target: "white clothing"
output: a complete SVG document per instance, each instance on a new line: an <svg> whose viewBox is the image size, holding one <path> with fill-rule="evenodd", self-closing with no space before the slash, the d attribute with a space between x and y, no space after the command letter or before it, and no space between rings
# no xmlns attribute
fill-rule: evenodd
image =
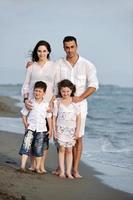
<svg viewBox="0 0 133 200"><path fill-rule="evenodd" d="M32 106L33 106L32 110L28 111L24 105L23 109L21 111L22 115L27 116L27 120L29 125L28 128L29 129L33 131L39 132L43 132L47 131L46 122L46 118L50 118L51 117L51 113L47 113L48 108L49 106L48 102L44 101L43 101L40 103L36 102L35 99L30 100L32 101Z"/></svg>
<svg viewBox="0 0 133 200"><path fill-rule="evenodd" d="M56 61L55 64L56 66L57 64L58 69L56 77L57 79L56 81L58 82L64 79L69 79L72 83L76 85L76 94L74 95L78 96L82 94L86 89L88 87L93 87L97 89L98 89L98 82L96 74L96 69L94 65L89 61L84 58L79 56L79 58L77 62L75 63L74 67L65 59L67 58L62 58Z"/></svg>
<svg viewBox="0 0 133 200"><path fill-rule="evenodd" d="M75 138L76 120L77 117L80 113L80 109L79 104L73 103L73 102L68 105L65 105L60 102L60 99L58 99L58 100L54 102L54 106L53 115L57 117L57 125L56 123L57 129L57 140L59 144L64 146L65 147L71 147L75 145Z"/></svg>
<svg viewBox="0 0 133 200"><path fill-rule="evenodd" d="M45 100L49 102L53 95L54 84L56 69L55 71L54 65L52 61L47 61L42 67L36 62L34 62L31 66L27 68L26 75L26 77L24 83L22 87L22 95L29 93L29 98L33 98L33 90L35 82L40 81L42 81L46 83L47 84L47 88L45 98Z"/></svg>
<svg viewBox="0 0 133 200"><path fill-rule="evenodd" d="M62 58L58 60L57 60L55 64L58 68L56 76L56 79L55 90L57 94L57 83L64 79L69 79L72 83L76 85L76 91L75 96L80 96L83 92L84 94L85 90L89 87L93 87L97 89L98 89L98 80L96 74L96 69L94 65L91 62L80 56L79 57L79 58L73 67L66 59L67 58ZM87 112L87 101L86 99L81 102L80 101L81 113L81 123L80 136L81 138L84 134L85 124Z"/></svg>

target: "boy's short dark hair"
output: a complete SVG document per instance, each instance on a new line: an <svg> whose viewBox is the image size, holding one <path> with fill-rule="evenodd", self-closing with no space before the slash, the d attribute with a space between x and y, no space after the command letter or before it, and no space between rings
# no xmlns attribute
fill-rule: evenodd
<svg viewBox="0 0 133 200"><path fill-rule="evenodd" d="M45 82L41 81L37 81L34 86L34 91L36 88L40 88L43 89L44 93L45 91L46 93L47 85Z"/></svg>
<svg viewBox="0 0 133 200"><path fill-rule="evenodd" d="M77 39L73 36L66 36L65 38L64 36L63 43L64 44L66 42L75 41L75 42L77 46Z"/></svg>
<svg viewBox="0 0 133 200"><path fill-rule="evenodd" d="M76 87L70 80L66 79L63 80L58 83L58 96L62 97L61 96L61 92L60 92L62 87L67 87L72 91L71 96L71 97L74 96L74 95L76 91Z"/></svg>

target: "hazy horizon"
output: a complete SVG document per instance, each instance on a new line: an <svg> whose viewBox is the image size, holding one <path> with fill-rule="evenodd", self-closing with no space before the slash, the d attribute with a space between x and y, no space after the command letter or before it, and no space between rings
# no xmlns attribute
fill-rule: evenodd
<svg viewBox="0 0 133 200"><path fill-rule="evenodd" d="M70 1L60 0L56 1L46 0L37 0L39 1L31 0L27 1L25 0L21 1L13 0L5 0L0 2L0 24L1 28L0 33L0 53L1 57L0 72L0 84L5 84L12 83L10 84L23 83L25 75L25 67L27 60L30 60L29 53L34 47L37 42L42 39L47 41L51 44L52 50L51 59L55 60L65 55L62 45L63 38L67 35L73 35L78 38L79 50L78 48L79 54L94 63L96 67L100 84L110 84L127 87L133 87L133 61L132 57L133 45L133 41L132 37L133 33L132 21L133 13L133 0L114 0L110 1L102 0L80 0L77 2L76 0Z"/></svg>

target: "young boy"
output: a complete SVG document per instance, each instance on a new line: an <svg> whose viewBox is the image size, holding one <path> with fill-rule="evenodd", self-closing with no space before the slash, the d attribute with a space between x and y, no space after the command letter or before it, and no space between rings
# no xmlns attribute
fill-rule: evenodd
<svg viewBox="0 0 133 200"><path fill-rule="evenodd" d="M51 124L51 113L46 111L50 110L49 109L49 105L45 100L44 102L44 98L46 91L47 87L46 83L42 82L43 81L39 81L35 83L34 88L33 94L34 98L30 101L32 101L32 110L27 110L24 106L22 110L21 109L23 123L25 127L26 131L19 154L21 155L21 162L20 171L24 172L25 170L27 160L29 155L32 155L35 159L36 164L35 165L35 171L38 173L43 173L43 171L41 165L41 160L43 159L44 151L46 151L49 147L49 137L50 139L52 135ZM46 117L48 121L49 131L47 131L46 121Z"/></svg>

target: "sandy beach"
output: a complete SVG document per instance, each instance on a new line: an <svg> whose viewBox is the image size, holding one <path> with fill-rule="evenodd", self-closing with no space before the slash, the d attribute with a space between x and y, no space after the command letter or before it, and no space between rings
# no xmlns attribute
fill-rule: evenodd
<svg viewBox="0 0 133 200"><path fill-rule="evenodd" d="M95 171L90 167L86 166L82 161L80 167L80 172L84 177L81 179L76 179L72 180L66 179L61 179L58 177L51 174L51 170L55 169L57 162L56 163L57 158L56 149L51 143L49 151L46 165L48 173L44 175L41 175L29 172L25 173L21 173L16 170L19 168L20 157L18 153L22 141L23 135L1 131L0 132L0 200L10 199L11 200L39 200L50 199L48 200L56 199L60 200L61 199L74 200L72 199L82 200L80 199L87 200L133 200L133 195L114 189L113 189L102 183L94 176L99 173ZM11 117L16 117L20 116L19 112L19 108L15 107L15 101L7 97L0 97L0 116Z"/></svg>

